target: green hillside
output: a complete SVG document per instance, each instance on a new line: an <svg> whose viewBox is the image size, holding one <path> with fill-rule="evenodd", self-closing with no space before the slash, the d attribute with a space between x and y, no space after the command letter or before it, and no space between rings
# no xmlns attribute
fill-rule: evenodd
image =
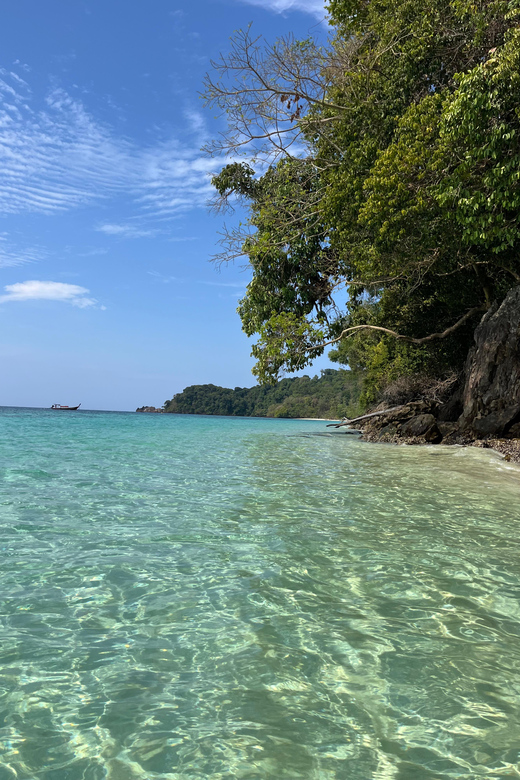
<svg viewBox="0 0 520 780"><path fill-rule="evenodd" d="M321 376L309 377L286 378L273 385L229 389L210 384L189 386L165 403L164 408L166 412L180 414L196 414L295 418L299 417L338 418L345 416L355 416L359 411L359 399L362 387L362 378L350 371L327 369L321 372Z"/></svg>

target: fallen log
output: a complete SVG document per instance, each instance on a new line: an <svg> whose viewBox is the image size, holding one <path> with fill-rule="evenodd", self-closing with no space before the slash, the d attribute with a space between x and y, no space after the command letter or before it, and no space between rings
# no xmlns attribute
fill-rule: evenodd
<svg viewBox="0 0 520 780"><path fill-rule="evenodd" d="M329 424L325 427L333 427L337 428L351 425L351 424L360 422L367 419L382 415L399 410L405 407L406 403L398 406L393 407L383 410L370 413L348 420L346 419L340 423Z"/></svg>

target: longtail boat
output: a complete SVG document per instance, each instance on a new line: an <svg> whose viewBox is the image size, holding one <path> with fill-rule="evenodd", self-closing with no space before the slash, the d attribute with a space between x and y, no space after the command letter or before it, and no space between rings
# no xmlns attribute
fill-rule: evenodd
<svg viewBox="0 0 520 780"><path fill-rule="evenodd" d="M70 406L58 404L53 404L50 409L57 410L63 410L63 411L67 410L71 411L78 410L81 405L82 404L80 404L76 406Z"/></svg>

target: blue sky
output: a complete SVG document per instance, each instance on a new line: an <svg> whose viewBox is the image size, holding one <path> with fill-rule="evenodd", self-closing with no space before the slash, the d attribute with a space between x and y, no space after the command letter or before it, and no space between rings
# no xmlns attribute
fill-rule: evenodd
<svg viewBox="0 0 520 780"><path fill-rule="evenodd" d="M231 265L218 272L208 259L216 252L222 218L208 213L209 176L220 164L202 155L201 146L218 132L220 121L204 108L198 94L211 59L226 51L232 32L253 22L253 30L271 40L292 31L296 37L325 34L324 14L321 0L151 0L147 3L136 0L7 0L3 7L0 40L0 352L0 405L49 406L53 403L78 404L95 409L134 409L143 403L159 405L188 385L209 382L226 386L252 386L250 342L242 331L235 309L249 278L247 270ZM322 357L309 373L330 364Z"/></svg>

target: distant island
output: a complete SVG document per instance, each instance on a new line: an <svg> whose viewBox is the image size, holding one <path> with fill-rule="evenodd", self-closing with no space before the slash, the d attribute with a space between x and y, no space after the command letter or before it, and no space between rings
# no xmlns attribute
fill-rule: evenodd
<svg viewBox="0 0 520 780"><path fill-rule="evenodd" d="M325 418L336 419L346 416L354 416L361 411L360 398L362 387L362 378L349 370L326 369L321 371L321 376L286 378L272 385L259 385L249 388L236 387L233 389L221 387L211 384L189 386L169 400L165 402L163 411L152 407L142 407L136 411L164 412L168 413L287 418Z"/></svg>

